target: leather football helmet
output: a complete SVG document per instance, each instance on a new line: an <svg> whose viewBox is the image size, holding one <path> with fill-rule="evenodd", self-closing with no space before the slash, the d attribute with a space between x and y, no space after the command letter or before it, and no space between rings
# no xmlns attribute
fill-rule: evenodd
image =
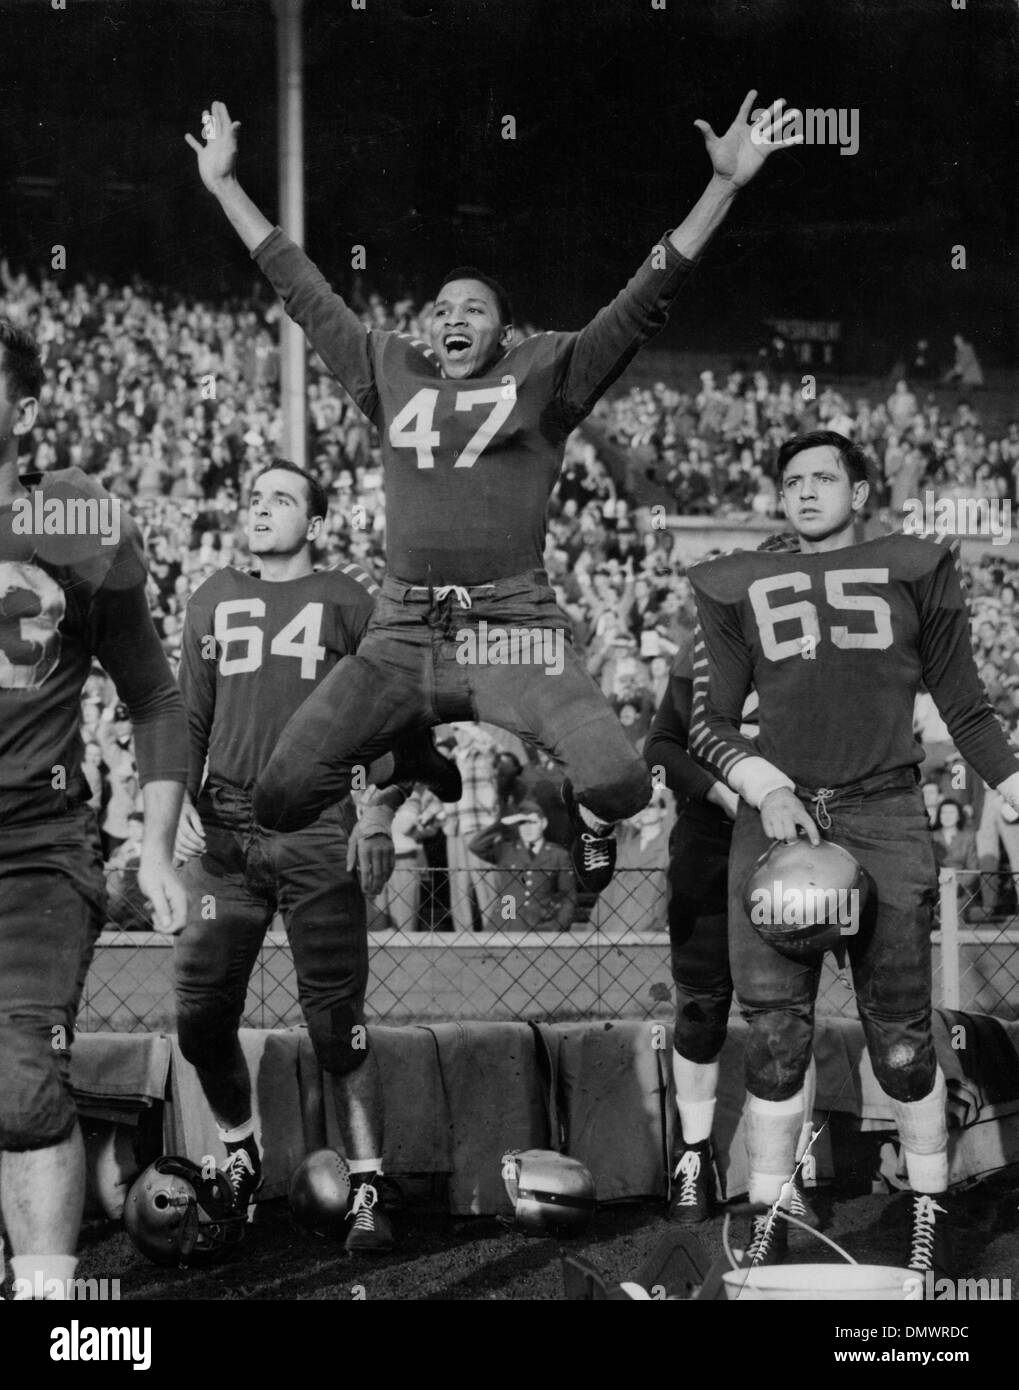
<svg viewBox="0 0 1019 1390"><path fill-rule="evenodd" d="M147 1258L160 1265L186 1265L210 1258L242 1239L246 1226L246 1213L235 1210L229 1186L221 1171L206 1179L199 1165L185 1157L162 1156L143 1171L132 1186L125 1203L123 1216L124 1224L133 1243Z"/></svg>
<svg viewBox="0 0 1019 1390"><path fill-rule="evenodd" d="M554 1151L530 1149L522 1151L508 1151L502 1158L502 1173L507 1192L514 1207L515 1223L519 1229L535 1235L576 1234L587 1225L596 1207L595 1187L591 1172L578 1160Z"/></svg>
<svg viewBox="0 0 1019 1390"><path fill-rule="evenodd" d="M87 1203L96 1205L107 1219L118 1221L123 1217L127 1195L140 1170L140 1165L136 1159L131 1131L128 1126L100 1121L94 1123L84 1135Z"/></svg>
<svg viewBox="0 0 1019 1390"><path fill-rule="evenodd" d="M345 1158L334 1148L323 1148L308 1154L294 1171L289 1186L289 1202L291 1211L298 1224L317 1235L330 1236L343 1235L351 1188L350 1174Z"/></svg>
<svg viewBox="0 0 1019 1390"><path fill-rule="evenodd" d="M743 895L743 905L760 937L784 955L807 963L818 961L826 949L839 950L857 932L868 889L868 879L855 857L842 847L826 840L814 847L803 837L792 843L777 842L758 859L748 875Z"/></svg>

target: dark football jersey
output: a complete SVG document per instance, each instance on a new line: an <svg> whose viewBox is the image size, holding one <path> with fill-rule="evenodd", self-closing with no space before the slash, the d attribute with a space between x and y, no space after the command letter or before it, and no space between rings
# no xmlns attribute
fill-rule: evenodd
<svg viewBox="0 0 1019 1390"><path fill-rule="evenodd" d="M694 665L694 635L684 637L673 660L667 685L644 746L644 757L653 775L659 767L664 773L666 785L677 797L679 804L698 817L718 821L726 820L725 812L705 799L720 775L715 769L709 770L689 753L689 742L693 701ZM799 551L799 539L795 533L779 533L768 538L758 547L758 551ZM743 708L741 733L757 739L757 691L751 691Z"/></svg>
<svg viewBox="0 0 1019 1390"><path fill-rule="evenodd" d="M760 756L795 782L810 788L837 787L922 762L923 750L913 731L914 698L921 683L926 684L962 756L993 786L1019 769L1019 762L989 704L973 660L967 606L954 548L898 533L827 553L793 554L739 553L695 565L689 573L698 605L701 641L695 654L695 694L690 748L731 782L747 759ZM740 733L740 711L752 685L759 693L759 735L755 744Z"/></svg>
<svg viewBox="0 0 1019 1390"><path fill-rule="evenodd" d="M81 692L96 656L111 677L134 722L140 779L183 780L187 761L180 698L151 620L145 594L146 568L139 529L119 504L93 479L75 468L22 477L28 496L0 509L0 823L31 821L57 815L92 795L81 774Z"/></svg>
<svg viewBox="0 0 1019 1390"><path fill-rule="evenodd" d="M587 414L644 343L663 327L670 305L692 266L666 241L655 248L624 290L579 333L538 333L510 349L484 376L447 381L429 345L404 333L367 330L302 251L277 229L252 254L319 355L380 432L385 475L388 572L404 582L472 585L542 567L548 499L560 472L566 436Z"/></svg>
<svg viewBox="0 0 1019 1390"><path fill-rule="evenodd" d="M231 567L225 568L205 581L189 600L185 621L180 676L191 733L189 789L196 797L208 755L208 781L249 790L265 766L285 725L315 687L342 657L355 651L371 618L378 586L358 565L349 564L291 580L272 583Z"/></svg>

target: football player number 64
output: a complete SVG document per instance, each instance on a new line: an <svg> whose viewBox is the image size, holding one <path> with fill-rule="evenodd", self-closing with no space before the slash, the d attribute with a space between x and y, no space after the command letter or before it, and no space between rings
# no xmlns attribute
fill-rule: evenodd
<svg viewBox="0 0 1019 1390"><path fill-rule="evenodd" d="M812 578L802 571L755 580L747 590L756 620L765 657L774 661L802 655L807 638L818 644L822 638L817 608L806 598L784 603L774 603L772 598L785 589L799 594L812 588ZM890 646L893 640L890 605L878 595L846 593L848 584L883 584L888 582L888 568L827 571L823 577L826 601L830 608L869 615L873 623L871 630L857 631L843 625L833 625L828 632L833 645L842 650L883 650ZM777 624L799 621L801 631L797 636L779 640L776 635Z"/></svg>
<svg viewBox="0 0 1019 1390"><path fill-rule="evenodd" d="M232 624L231 620L242 615L258 619L265 617L265 603L260 598L225 600L216 606L214 618L214 636L220 648L219 673L225 676L255 671L262 665L265 635L263 628L254 624ZM326 648L320 644L323 610L322 602L310 602L272 638L269 649L271 655L296 658L300 661L300 678L314 681L319 662L326 657Z"/></svg>
<svg viewBox="0 0 1019 1390"><path fill-rule="evenodd" d="M434 468L433 448L440 446L440 433L433 428L434 413L440 392L433 388L421 388L394 417L389 428L389 442L394 447L415 448L417 456L417 468ZM455 468L471 468L510 415L515 403L515 393L502 386L459 391L455 403L456 411L471 412L476 406L491 405L490 410L457 459Z"/></svg>

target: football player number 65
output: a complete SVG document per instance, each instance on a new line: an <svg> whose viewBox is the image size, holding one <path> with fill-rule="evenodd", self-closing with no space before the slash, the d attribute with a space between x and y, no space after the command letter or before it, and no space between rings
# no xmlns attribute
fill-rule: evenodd
<svg viewBox="0 0 1019 1390"><path fill-rule="evenodd" d="M776 603L771 600L784 589L799 593L811 590L811 577L802 571L755 580L747 589L757 623L764 655L772 662L804 654L805 640L812 639L815 644L822 640L817 608L806 598L784 603ZM883 650L890 646L893 640L890 605L878 595L846 593L848 584L882 584L888 582L888 568L827 571L823 576L826 600L829 607L849 612L869 614L873 622L871 630L857 631L843 625L833 625L828 632L833 645L842 650ZM798 635L781 640L776 637L777 624L797 621L801 629Z"/></svg>
<svg viewBox="0 0 1019 1390"><path fill-rule="evenodd" d="M422 388L394 417L389 428L389 441L392 446L414 448L417 455L417 468L434 468L433 448L440 446L440 432L433 429L433 416L440 393L435 388ZM491 405L490 410L457 459L456 468L471 468L512 412L516 394L502 386L497 387L458 391L455 403L456 411L468 412L481 405Z"/></svg>

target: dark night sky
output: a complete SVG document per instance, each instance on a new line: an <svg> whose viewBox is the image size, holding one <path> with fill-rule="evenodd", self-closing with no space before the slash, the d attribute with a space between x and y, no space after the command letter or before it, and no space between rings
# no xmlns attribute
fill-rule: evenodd
<svg viewBox="0 0 1019 1390"><path fill-rule="evenodd" d="M370 278L388 291L427 291L451 263L474 259L507 280L521 313L549 326L575 327L618 287L653 238L678 220L707 179L708 162L692 119L703 116L722 130L750 86L799 106L859 108L862 149L850 159L832 148L808 148L772 159L707 257L670 333L674 344L750 346L767 314L842 318L856 354L886 357L904 334L969 332L989 363L1019 361L1016 321L1017 18L1013 0L970 0L964 12L944 0L668 0L665 13L640 0L369 0L363 14L343 0L307 0L305 125L309 250L342 290L350 283L350 245L367 245ZM275 212L275 24L268 0L223 0L219 3L74 0L55 13L45 0L0 1L1 244L17 262L43 264L54 241L67 244L71 272L142 273L196 294L251 282L251 266L198 181L182 130L197 130L202 104L219 95L242 122L242 178L271 215ZM949 269L950 247L965 243L970 269ZM517 118L517 140L499 138L503 114Z"/></svg>

